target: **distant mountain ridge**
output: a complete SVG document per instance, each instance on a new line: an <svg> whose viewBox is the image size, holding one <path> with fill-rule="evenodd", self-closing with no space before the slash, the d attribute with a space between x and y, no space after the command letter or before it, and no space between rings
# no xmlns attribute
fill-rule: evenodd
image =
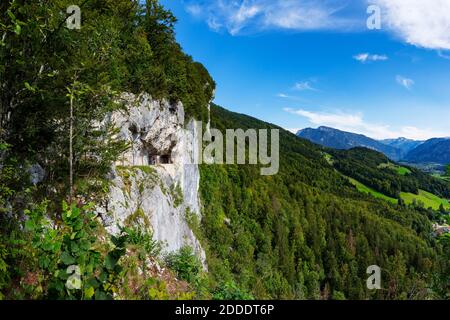
<svg viewBox="0 0 450 320"><path fill-rule="evenodd" d="M357 147L364 147L381 152L393 160L400 160L403 155L401 149L388 145L376 140L360 134L351 133L328 127L322 126L317 129L307 128L297 132L297 136L307 139L317 144L336 149L348 150Z"/></svg>
<svg viewBox="0 0 450 320"><path fill-rule="evenodd" d="M361 134L357 134L323 126L316 129L308 128L298 131L297 136L304 138L313 142L330 148L346 150L358 147L365 147L382 153L394 161L402 160L407 162L416 163L425 163L450 164L450 138L435 138L425 141L419 141L403 138L379 140L373 139Z"/></svg>
<svg viewBox="0 0 450 320"><path fill-rule="evenodd" d="M410 151L416 148L420 145L424 143L426 141L419 141L401 137L402 138L381 140L379 141L385 144L396 148L401 150L403 155L403 156L407 155Z"/></svg>
<svg viewBox="0 0 450 320"><path fill-rule="evenodd" d="M434 138L424 142L409 152L404 158L404 160L409 162L416 163L431 163L446 164L450 164L450 138Z"/></svg>

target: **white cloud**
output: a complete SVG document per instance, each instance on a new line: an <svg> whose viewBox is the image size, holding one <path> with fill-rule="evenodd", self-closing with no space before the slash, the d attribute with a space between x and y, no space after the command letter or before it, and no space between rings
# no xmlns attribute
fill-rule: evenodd
<svg viewBox="0 0 450 320"><path fill-rule="evenodd" d="M341 0L324 0L320 1L312 0L235 0L231 1L227 0L187 0L186 10L190 13L195 16L204 18L208 24L214 31L227 30L230 34L235 35L248 31L258 31L276 28L280 29L297 30L301 31L310 30L344 30L354 28L357 23L361 25L360 21L345 16L341 14L342 10L347 6L348 2Z"/></svg>
<svg viewBox="0 0 450 320"><path fill-rule="evenodd" d="M413 85L415 84L414 80L407 78L404 77L400 75L397 75L396 78L397 83L409 90L411 90Z"/></svg>
<svg viewBox="0 0 450 320"><path fill-rule="evenodd" d="M304 128L286 128L286 130L292 132L290 133L296 134L301 130Z"/></svg>
<svg viewBox="0 0 450 320"><path fill-rule="evenodd" d="M298 101L303 101L305 100L301 98L296 96L290 95L283 93L278 93L276 96L276 97L287 100Z"/></svg>
<svg viewBox="0 0 450 320"><path fill-rule="evenodd" d="M445 53L440 50L438 51L438 55L442 58L449 60L450 60L450 55Z"/></svg>
<svg viewBox="0 0 450 320"><path fill-rule="evenodd" d="M299 91L318 91L317 89L313 87L310 81L301 81L303 82L298 82L294 85L293 89Z"/></svg>
<svg viewBox="0 0 450 320"><path fill-rule="evenodd" d="M209 17L207 22L208 26L211 30L218 31L224 26L213 17Z"/></svg>
<svg viewBox="0 0 450 320"><path fill-rule="evenodd" d="M205 20L213 31L225 30L234 35L271 29L281 29L301 31L321 30L360 31L365 30L367 15L361 8L361 3L380 6L383 21L382 28L396 34L403 41L418 47L437 50L450 50L450 0L361 0L353 2L348 0L211 0L185 0L187 12Z"/></svg>
<svg viewBox="0 0 450 320"><path fill-rule="evenodd" d="M186 11L192 15L195 16L201 16L201 15L203 12L202 7L200 5L196 4L191 4L186 6Z"/></svg>
<svg viewBox="0 0 450 320"><path fill-rule="evenodd" d="M415 46L429 49L444 50L450 50L450 0L367 0L372 4L377 4L382 8L383 25L393 31L404 41Z"/></svg>
<svg viewBox="0 0 450 320"><path fill-rule="evenodd" d="M356 55L353 57L354 59L363 63L369 62L384 61L388 60L388 58L386 55L382 55L366 53L361 53L357 55Z"/></svg>
<svg viewBox="0 0 450 320"><path fill-rule="evenodd" d="M284 111L306 118L312 125L319 126L329 126L341 130L356 133L363 134L369 137L377 139L391 139L400 137L404 137L417 140L426 140L435 137L439 137L448 136L448 132L447 134L429 129L422 129L412 126L403 126L398 129L394 129L387 125L381 124L377 124L366 121L361 113L352 114L339 112L337 113L333 113L315 112L302 109L296 110L289 108L285 108Z"/></svg>

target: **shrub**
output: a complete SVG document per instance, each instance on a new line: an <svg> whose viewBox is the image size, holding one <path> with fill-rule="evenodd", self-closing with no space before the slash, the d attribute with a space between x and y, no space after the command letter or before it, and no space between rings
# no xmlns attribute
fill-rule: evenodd
<svg viewBox="0 0 450 320"><path fill-rule="evenodd" d="M198 258L195 255L191 247L185 246L175 253L169 254L166 258L166 262L168 267L175 271L180 279L184 280L190 283L195 283L200 274L202 270L202 265Z"/></svg>
<svg viewBox="0 0 450 320"><path fill-rule="evenodd" d="M1 300L5 297L2 293L3 288L8 284L8 266L5 261L7 253L7 252L6 248L2 245L0 243L0 300Z"/></svg>
<svg viewBox="0 0 450 320"><path fill-rule="evenodd" d="M225 282L219 285L216 289L213 294L213 299L218 300L252 300L254 299L252 295L244 291L237 287L237 285L232 281L230 282Z"/></svg>
<svg viewBox="0 0 450 320"><path fill-rule="evenodd" d="M125 248L128 238L128 234L122 234L118 236L111 236L111 242L107 242L105 237L101 237L102 228L91 206L78 207L74 205L69 206L64 203L61 218L55 223L48 219L46 202L32 211L26 211L29 217L25 224L25 230L31 237L33 247L36 251L38 270L29 270L28 274L33 275L43 274L43 278L32 277L31 286L43 285L43 298L60 299L96 299L100 300L111 299L116 291L116 285L119 281L122 270L118 263L120 258L125 254Z"/></svg>
<svg viewBox="0 0 450 320"><path fill-rule="evenodd" d="M140 227L133 228L129 227L121 228L122 233L128 234L128 240L129 244L139 247L142 251L142 256L147 255L153 257L157 257L161 252L161 244L157 241L153 239L153 233L145 231Z"/></svg>

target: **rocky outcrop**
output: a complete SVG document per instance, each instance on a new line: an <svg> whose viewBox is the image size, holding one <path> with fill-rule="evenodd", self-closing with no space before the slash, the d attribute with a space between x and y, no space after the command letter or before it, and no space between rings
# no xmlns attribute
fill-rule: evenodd
<svg viewBox="0 0 450 320"><path fill-rule="evenodd" d="M185 117L183 105L154 100L147 94L136 95L124 94L121 99L125 107L123 111L113 113L109 118L120 131L118 137L130 143L130 148L116 164L112 173L112 185L105 210L109 213L106 227L113 233L118 231L117 225L139 225L152 230L154 238L164 244L164 250L168 252L175 251L187 245L192 247L205 265L205 254L187 221L194 216L200 216L199 184L200 180L199 167L195 164L198 156L197 134L193 119L185 125ZM164 164L153 160L158 157L165 157Z"/></svg>

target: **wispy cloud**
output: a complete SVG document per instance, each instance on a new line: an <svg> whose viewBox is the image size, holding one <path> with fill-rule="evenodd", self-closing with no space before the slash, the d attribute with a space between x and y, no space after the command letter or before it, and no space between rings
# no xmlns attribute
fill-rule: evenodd
<svg viewBox="0 0 450 320"><path fill-rule="evenodd" d="M314 88L311 82L312 81L300 81L302 82L297 82L293 87L292 89L298 91L318 91L318 89Z"/></svg>
<svg viewBox="0 0 450 320"><path fill-rule="evenodd" d="M301 98L296 96L290 95L283 93L279 93L275 96L282 99L296 101L300 101L305 100Z"/></svg>
<svg viewBox="0 0 450 320"><path fill-rule="evenodd" d="M438 55L442 58L449 60L450 60L450 54L447 54L443 52L440 50L438 51Z"/></svg>
<svg viewBox="0 0 450 320"><path fill-rule="evenodd" d="M437 132L431 129L422 129L412 126L403 126L398 129L394 129L388 125L372 123L365 120L362 113L357 113L353 114L340 112L334 113L317 112L300 109L297 110L289 108L285 108L284 111L294 114L307 119L312 125L319 126L329 126L340 130L362 134L377 139L383 139L403 137L418 140L425 140L434 137L439 137L448 135L448 133Z"/></svg>
<svg viewBox="0 0 450 320"><path fill-rule="evenodd" d="M396 78L397 83L405 88L409 90L411 90L414 84L415 84L414 80L404 77L400 75L397 75Z"/></svg>
<svg viewBox="0 0 450 320"><path fill-rule="evenodd" d="M446 0L367 0L369 3L379 5L382 9L385 26L395 33L404 41L415 46L429 49L442 50L450 50L450 1Z"/></svg>
<svg viewBox="0 0 450 320"><path fill-rule="evenodd" d="M221 0L187 0L186 10L193 15L205 19L214 31L225 30L234 35L240 34L244 32L260 31L270 29L283 29L303 31L310 30L345 30L354 28L357 25L361 25L361 21L353 18L349 18L348 15L341 14L348 4L347 0L324 0L320 1L312 0L235 0L231 1Z"/></svg>
<svg viewBox="0 0 450 320"><path fill-rule="evenodd" d="M196 16L200 16L203 12L202 8L199 4L191 3L185 7L186 11L192 15Z"/></svg>
<svg viewBox="0 0 450 320"><path fill-rule="evenodd" d="M363 63L369 62L384 61L388 60L388 58L386 55L382 55L366 53L361 53L354 56L352 57L356 60Z"/></svg>
<svg viewBox="0 0 450 320"><path fill-rule="evenodd" d="M318 30L365 31L366 12L359 10L351 10L352 5L364 3L372 5L376 4L382 8L383 29L397 34L398 38L405 42L418 47L437 50L450 50L450 21L449 17L450 7L450 0L360 0L355 2L346 0L210 0L185 0L186 11L192 15L205 20L210 28L215 31L225 30L233 35L256 32L264 30L277 29L304 31Z"/></svg>

